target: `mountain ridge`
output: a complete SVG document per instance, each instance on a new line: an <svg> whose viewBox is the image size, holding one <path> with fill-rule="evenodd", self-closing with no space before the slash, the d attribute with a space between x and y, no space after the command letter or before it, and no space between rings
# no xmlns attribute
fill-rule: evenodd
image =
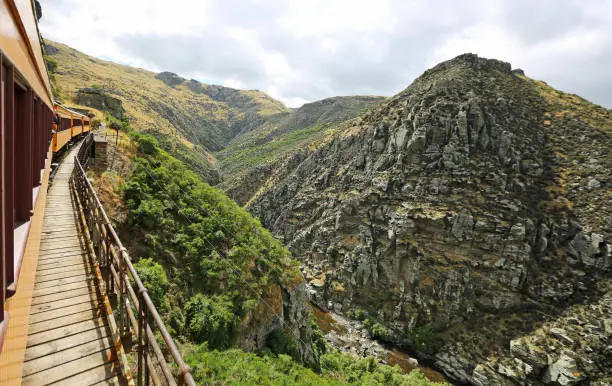
<svg viewBox="0 0 612 386"><path fill-rule="evenodd" d="M334 97L306 104L300 108L289 109L281 102L258 90L240 90L217 85L205 84L193 79L187 79L168 71L157 73L91 57L63 44L47 40L45 44L48 62L52 61L54 84L60 85L62 98L78 107L90 107L104 110L115 118L128 119L135 130L154 135L162 147L189 164L214 185L226 180L222 187L231 192L244 204L250 197L249 192L240 191L234 180L244 180L247 175L269 169L272 165L261 165L257 159L234 165L230 156L232 151L236 154L241 151L240 144L248 142L250 137L257 138L257 143L249 143L250 147L263 146L262 152L267 151L266 144L272 140L291 135L294 130L308 129L307 133L300 133L298 142L303 146L333 125L358 115L360 111L376 104L385 98L372 96L356 96ZM228 162L217 164L217 155L220 151ZM292 145L296 143L295 134L289 141ZM290 152L293 147L283 150Z"/></svg>
<svg viewBox="0 0 612 386"><path fill-rule="evenodd" d="M609 181L612 111L528 78L505 62L466 54L428 69L406 89L365 113L316 150L298 157L246 206L301 259L304 273L309 280L313 300L319 305L345 314L361 307L370 321L386 327L376 334L422 352L455 380L477 384L543 383L606 379L609 360L602 347L580 337L586 332L568 327L565 320L578 317L586 325L612 308L609 303L612 214L609 203L612 196ZM559 328L572 337L554 349L541 345ZM528 353L541 350L552 358L545 363ZM542 324L538 314L558 315ZM595 337L609 340L609 330ZM580 341L580 347L566 343Z"/></svg>

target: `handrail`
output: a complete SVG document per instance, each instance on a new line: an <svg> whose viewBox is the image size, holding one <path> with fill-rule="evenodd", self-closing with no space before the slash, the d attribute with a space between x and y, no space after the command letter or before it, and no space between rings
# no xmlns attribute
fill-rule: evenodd
<svg viewBox="0 0 612 386"><path fill-rule="evenodd" d="M124 336L135 336L137 341L137 363L138 385L149 384L150 379L156 385L196 385L188 366L183 359L175 343L170 335L136 271L126 250L114 229L101 203L95 190L86 175L85 168L88 162L93 136L91 132L85 139L75 158L75 165L70 180L70 184L76 195L84 215L86 228L91 238L104 279L104 290L108 296L117 299L119 317L118 324L120 334ZM171 358L178 368L176 378L170 368L156 338L154 331L159 333Z"/></svg>

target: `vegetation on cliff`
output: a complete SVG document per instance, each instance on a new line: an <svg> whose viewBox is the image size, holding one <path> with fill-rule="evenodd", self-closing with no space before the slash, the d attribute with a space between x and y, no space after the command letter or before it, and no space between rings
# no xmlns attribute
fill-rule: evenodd
<svg viewBox="0 0 612 386"><path fill-rule="evenodd" d="M132 245L135 253L144 258L137 265L147 285L153 286L153 298L160 307L169 307L170 323L177 333L186 335L194 342L208 341L211 348L226 348L234 343L234 328L261 303L272 302L267 298L272 286L292 287L301 281L298 265L287 250L249 214L217 189L210 186L181 162L161 149L152 136L135 134L141 153L134 161L133 170L123 187L125 204L128 210L126 225L134 236ZM164 279L156 264L161 264L167 272L168 280Z"/></svg>

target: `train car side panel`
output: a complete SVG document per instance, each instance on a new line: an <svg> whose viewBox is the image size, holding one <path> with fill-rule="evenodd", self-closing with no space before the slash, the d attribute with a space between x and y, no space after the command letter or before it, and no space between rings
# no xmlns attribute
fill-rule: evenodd
<svg viewBox="0 0 612 386"><path fill-rule="evenodd" d="M72 138L70 129L66 129L68 130L63 130L56 133L54 137L53 146L53 152L56 153L62 149L71 139Z"/></svg>
<svg viewBox="0 0 612 386"><path fill-rule="evenodd" d="M24 77L35 92L35 93L43 98L45 103L49 108L53 108L51 88L48 85L48 79L44 79L41 73L46 76L46 68L39 69L36 57L36 49L32 49L32 55L28 45L22 36L22 31L27 33L24 26L15 20L16 8L12 0L4 0L0 2L0 47L2 51L10 60ZM28 19L34 19L32 14Z"/></svg>

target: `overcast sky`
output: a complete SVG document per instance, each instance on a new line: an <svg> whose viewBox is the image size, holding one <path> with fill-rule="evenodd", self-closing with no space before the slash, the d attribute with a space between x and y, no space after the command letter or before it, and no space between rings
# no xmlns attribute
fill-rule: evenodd
<svg viewBox="0 0 612 386"><path fill-rule="evenodd" d="M470 52L511 62L514 68L523 68L529 77L543 80L562 90L575 93L608 108L612 108L612 0L483 0L467 1L445 0L303 0L40 0L43 10L41 29L43 36L69 45L90 55L159 72L166 70L207 83L213 83L238 88L259 89L293 107L329 96L363 94L392 95L404 88L429 67L462 53Z"/></svg>

